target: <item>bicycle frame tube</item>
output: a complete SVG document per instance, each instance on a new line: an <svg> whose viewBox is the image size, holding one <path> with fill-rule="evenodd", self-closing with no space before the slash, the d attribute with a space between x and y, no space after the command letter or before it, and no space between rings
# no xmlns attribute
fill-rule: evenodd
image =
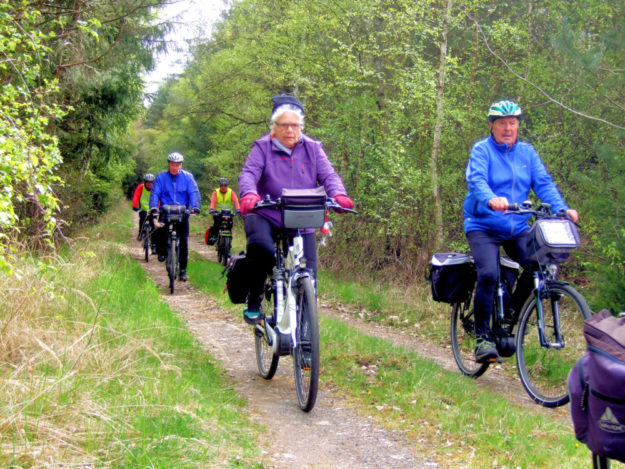
<svg viewBox="0 0 625 469"><path fill-rule="evenodd" d="M558 302L551 302L552 308L552 313L554 320L554 326L556 337L556 342L548 342L545 335L545 329L544 312L541 299L545 287L545 283L538 271L534 273L534 292L538 322L537 324L540 343L542 347L559 349L564 347L560 327L559 306Z"/></svg>
<svg viewBox="0 0 625 469"><path fill-rule="evenodd" d="M279 240L276 244L276 266L273 273L273 279L276 290L275 293L275 303L276 325L275 330L265 324L265 329L271 342L273 352L278 353L278 344L276 338L277 334L289 335L291 339L291 347L297 346L297 314L296 293L297 283L300 278L310 276L309 272L302 266L303 252L303 238L299 232L294 236L292 244L288 248L286 259L284 259L284 266L282 266L283 257L282 253L279 249L281 242ZM286 298L282 295L286 289ZM285 280L287 284L284 290Z"/></svg>

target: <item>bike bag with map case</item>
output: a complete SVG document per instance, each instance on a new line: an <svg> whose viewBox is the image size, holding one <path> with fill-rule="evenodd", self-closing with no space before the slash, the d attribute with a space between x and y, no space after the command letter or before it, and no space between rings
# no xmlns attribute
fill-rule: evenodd
<svg viewBox="0 0 625 469"><path fill-rule="evenodd" d="M553 218L543 218L537 220L530 230L527 248L527 253L530 258L542 264L551 263L559 264L565 261L569 256L570 252L579 246L580 242L579 234L573 222L567 219Z"/></svg>
<svg viewBox="0 0 625 469"><path fill-rule="evenodd" d="M284 228L321 228L325 221L325 207L327 196L324 188L320 186L313 189L283 189L281 196L283 219Z"/></svg>
<svg viewBox="0 0 625 469"><path fill-rule="evenodd" d="M468 254L451 252L449 253L435 253L432 258L430 265L430 270L428 279L431 283L432 296L435 301L449 303L455 303L465 301L469 296L475 284L476 278L476 274L472 257Z"/></svg>
<svg viewBox="0 0 625 469"><path fill-rule="evenodd" d="M593 454L606 458L625 462L625 317L616 318L608 310L603 310L584 322L584 332L588 349L569 374L568 380L572 419L577 439L586 444Z"/></svg>

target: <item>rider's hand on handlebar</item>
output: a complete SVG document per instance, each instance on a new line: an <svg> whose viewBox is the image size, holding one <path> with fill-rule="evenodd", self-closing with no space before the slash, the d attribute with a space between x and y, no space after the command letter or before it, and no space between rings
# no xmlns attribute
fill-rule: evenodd
<svg viewBox="0 0 625 469"><path fill-rule="evenodd" d="M241 209L241 213L246 214L252 211L257 203L261 200L260 196L256 193L248 193L242 197L240 203Z"/></svg>
<svg viewBox="0 0 625 469"><path fill-rule="evenodd" d="M190 211L190 213L195 215L199 215L200 211L200 209L198 208L192 208Z"/></svg>
<svg viewBox="0 0 625 469"><path fill-rule="evenodd" d="M566 211L566 212L573 222L576 223L578 222L578 213L577 211L573 209L570 209Z"/></svg>
<svg viewBox="0 0 625 469"><path fill-rule="evenodd" d="M505 211L509 208L509 203L506 197L497 197L490 199L488 202L488 207L495 211Z"/></svg>
<svg viewBox="0 0 625 469"><path fill-rule="evenodd" d="M214 215L215 214L215 210L214 209L210 209L209 212L210 215Z"/></svg>
<svg viewBox="0 0 625 469"><path fill-rule="evenodd" d="M235 215L239 215L241 213L239 209L236 209L235 211Z"/></svg>
<svg viewBox="0 0 625 469"><path fill-rule="evenodd" d="M132 207L133 211L139 211L139 207Z"/></svg>
<svg viewBox="0 0 625 469"><path fill-rule="evenodd" d="M156 208L152 208L150 211L151 214L153 215L157 215L158 213L158 209Z"/></svg>
<svg viewBox="0 0 625 469"><path fill-rule="evenodd" d="M354 207L354 203L352 199L342 194L338 194L333 197L338 204L342 207L347 209L351 209Z"/></svg>

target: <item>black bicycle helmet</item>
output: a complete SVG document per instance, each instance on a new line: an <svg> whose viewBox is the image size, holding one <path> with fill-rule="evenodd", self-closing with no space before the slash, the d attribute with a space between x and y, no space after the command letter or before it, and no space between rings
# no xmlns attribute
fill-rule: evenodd
<svg viewBox="0 0 625 469"><path fill-rule="evenodd" d="M229 182L227 178L223 177L219 179L219 185L228 185Z"/></svg>

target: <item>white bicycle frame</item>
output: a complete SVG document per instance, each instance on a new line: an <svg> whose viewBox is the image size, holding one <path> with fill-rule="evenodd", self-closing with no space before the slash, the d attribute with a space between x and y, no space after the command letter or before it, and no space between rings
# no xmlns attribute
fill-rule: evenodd
<svg viewBox="0 0 625 469"><path fill-rule="evenodd" d="M297 281L303 277L309 277L310 273L304 270L306 266L304 254L303 238L298 230L297 235L294 236L292 244L289 246L283 269L274 268L274 278L276 278L275 306L277 315L275 331L268 325L265 326L272 344L272 351L274 354L278 353L278 346L277 333L284 335L290 335L291 339L291 349L297 346L297 314L296 295ZM284 281L288 281L286 290L284 288ZM286 291L286 298L284 296L282 291Z"/></svg>

